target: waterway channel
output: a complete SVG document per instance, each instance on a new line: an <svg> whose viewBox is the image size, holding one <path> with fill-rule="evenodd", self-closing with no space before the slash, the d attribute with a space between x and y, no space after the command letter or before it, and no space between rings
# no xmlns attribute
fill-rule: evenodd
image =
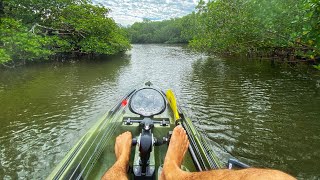
<svg viewBox="0 0 320 180"><path fill-rule="evenodd" d="M272 66L269 61L240 60L236 58L223 59L193 52L184 47L177 45L133 45L133 49L123 55L105 59L96 59L77 61L70 61L63 63L49 63L26 66L11 70L0 70L0 179L44 179L77 141L96 121L103 114L133 86L149 81L165 89L173 89L181 106L190 117L222 161L226 162L228 158L235 157L246 163L257 167L276 168L287 172L301 179L320 179L320 173L320 81L279 66Z"/></svg>

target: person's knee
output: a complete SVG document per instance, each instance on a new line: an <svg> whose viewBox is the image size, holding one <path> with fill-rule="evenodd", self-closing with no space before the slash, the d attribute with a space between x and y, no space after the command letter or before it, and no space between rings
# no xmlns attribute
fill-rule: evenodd
<svg viewBox="0 0 320 180"><path fill-rule="evenodd" d="M297 179L292 176L288 174L278 170L271 170L271 172L269 174L273 175L274 178L272 179L291 180Z"/></svg>
<svg viewBox="0 0 320 180"><path fill-rule="evenodd" d="M248 169L248 171L244 174L243 179L250 180L264 179L277 180L294 180L295 178L283 172L278 170L266 169Z"/></svg>

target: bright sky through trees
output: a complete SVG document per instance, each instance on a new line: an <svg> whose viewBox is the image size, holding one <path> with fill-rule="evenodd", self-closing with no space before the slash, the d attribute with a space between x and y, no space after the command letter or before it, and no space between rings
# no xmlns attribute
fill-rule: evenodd
<svg viewBox="0 0 320 180"><path fill-rule="evenodd" d="M155 21L159 21L184 16L194 11L199 1L200 0L107 0L109 1L103 0L93 0L94 3L97 4L99 3L111 9L110 16L118 23L125 26L133 24L135 22L140 22L144 19L154 20Z"/></svg>

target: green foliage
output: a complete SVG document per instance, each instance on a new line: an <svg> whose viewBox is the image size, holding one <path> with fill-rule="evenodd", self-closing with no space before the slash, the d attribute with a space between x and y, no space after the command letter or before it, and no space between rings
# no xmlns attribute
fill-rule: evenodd
<svg viewBox="0 0 320 180"><path fill-rule="evenodd" d="M4 16L4 8L3 1L0 1L0 18Z"/></svg>
<svg viewBox="0 0 320 180"><path fill-rule="evenodd" d="M320 55L320 1L316 0L218 0L206 2L200 1L197 7L197 11L181 18L155 22L144 20L143 22L133 24L128 30L132 43L170 43L189 42L190 46L199 51L227 54L244 54L257 53L266 51L275 54L278 50L293 54L302 58L314 60Z"/></svg>
<svg viewBox="0 0 320 180"><path fill-rule="evenodd" d="M316 65L313 65L313 67L319 70L320 70L320 64Z"/></svg>
<svg viewBox="0 0 320 180"><path fill-rule="evenodd" d="M290 37L290 33L295 32L299 24L292 25L293 18L296 16L300 16L302 13L296 0L235 0L231 1L227 0L217 0L202 5L198 7L197 19L200 19L200 24L198 27L200 33L196 34L191 42L191 46L198 49L220 53L241 53L255 51L261 48L278 47L288 46L288 41Z"/></svg>
<svg viewBox="0 0 320 180"><path fill-rule="evenodd" d="M133 43L187 43L190 37L187 36L183 34L182 33L183 30L187 25L185 20L181 18L177 18L175 19L160 21L153 21L145 20L142 22L137 22L127 29L127 31Z"/></svg>
<svg viewBox="0 0 320 180"><path fill-rule="evenodd" d="M312 47L313 55L316 54L320 55L320 1L316 0L306 0L302 5L301 9L305 12L300 18L296 16L296 20L292 23L296 24L300 23L302 27L300 30L293 34L293 37L298 41L308 46Z"/></svg>
<svg viewBox="0 0 320 180"><path fill-rule="evenodd" d="M253 54L266 51L272 54L276 54L280 51L281 55L287 53L284 57L293 56L316 61L320 54L320 0L218 0L206 2L201 0L197 7L197 11L181 18L159 22L145 21L133 24L128 30L132 42L137 43L164 43L189 42L189 46L200 51L224 54Z"/></svg>
<svg viewBox="0 0 320 180"><path fill-rule="evenodd" d="M109 9L99 5L94 5L88 0L22 0L3 0L0 5L4 5L0 28L0 42L1 54L4 55L0 62L6 62L11 60L25 62L39 59L42 60L48 59L49 56L59 53L88 54L105 54L110 55L125 51L130 48L130 44L126 32L117 25L108 15Z"/></svg>
<svg viewBox="0 0 320 180"><path fill-rule="evenodd" d="M10 18L1 18L0 31L0 43L2 44L1 49L3 55L4 53L4 57L1 61L2 63L13 59L26 60L31 60L43 58L45 59L54 52L48 49L50 42L50 38L44 37L30 33L20 22Z"/></svg>
<svg viewBox="0 0 320 180"><path fill-rule="evenodd" d="M63 37L68 42L70 42L63 48L67 51L72 51L76 50L85 53L112 54L120 52L130 48L130 44L123 32L115 23L111 18L106 18L109 10L101 6L97 6L89 4L85 4L81 5L72 5L65 8L62 12L59 21L55 23L55 27L65 29L71 29L75 31L75 35L71 36Z"/></svg>
<svg viewBox="0 0 320 180"><path fill-rule="evenodd" d="M21 20L23 24L27 24L28 25L32 24L37 23L44 25L50 25L58 19L62 10L71 5L78 4L78 5L83 4L85 4L89 2L88 0L3 0L4 2L4 11L7 16L13 18L17 20Z"/></svg>
<svg viewBox="0 0 320 180"><path fill-rule="evenodd" d="M11 60L11 57L7 54L5 50L0 48L0 63L4 63L7 62Z"/></svg>
<svg viewBox="0 0 320 180"><path fill-rule="evenodd" d="M278 48L291 50L303 58L312 59L319 55L320 31L320 2L317 0L234 0L217 0L206 3L201 1L198 6L198 11L195 18L198 22L196 33L190 43L190 46L199 50L220 53L229 53L233 54L242 53L249 53L263 51L267 50L271 51Z"/></svg>

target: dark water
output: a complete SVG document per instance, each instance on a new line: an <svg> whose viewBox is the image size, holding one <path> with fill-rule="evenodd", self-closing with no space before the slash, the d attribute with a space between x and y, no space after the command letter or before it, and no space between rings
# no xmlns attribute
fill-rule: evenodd
<svg viewBox="0 0 320 180"><path fill-rule="evenodd" d="M280 169L290 173L302 179L320 179L320 173L320 86L320 80L312 79L287 69L271 66L270 62L246 61L236 59L226 60L214 58L191 52L179 46L149 45L134 45L132 50L122 57L117 57L107 60L82 61L75 63L33 65L8 71L0 70L0 179L42 179L46 177L72 146L91 126L106 111L126 92L133 86L150 80L155 84L165 89L172 88L178 97L178 101L182 107L193 120L196 126L208 140L221 159L225 161L232 156L254 166Z"/></svg>

